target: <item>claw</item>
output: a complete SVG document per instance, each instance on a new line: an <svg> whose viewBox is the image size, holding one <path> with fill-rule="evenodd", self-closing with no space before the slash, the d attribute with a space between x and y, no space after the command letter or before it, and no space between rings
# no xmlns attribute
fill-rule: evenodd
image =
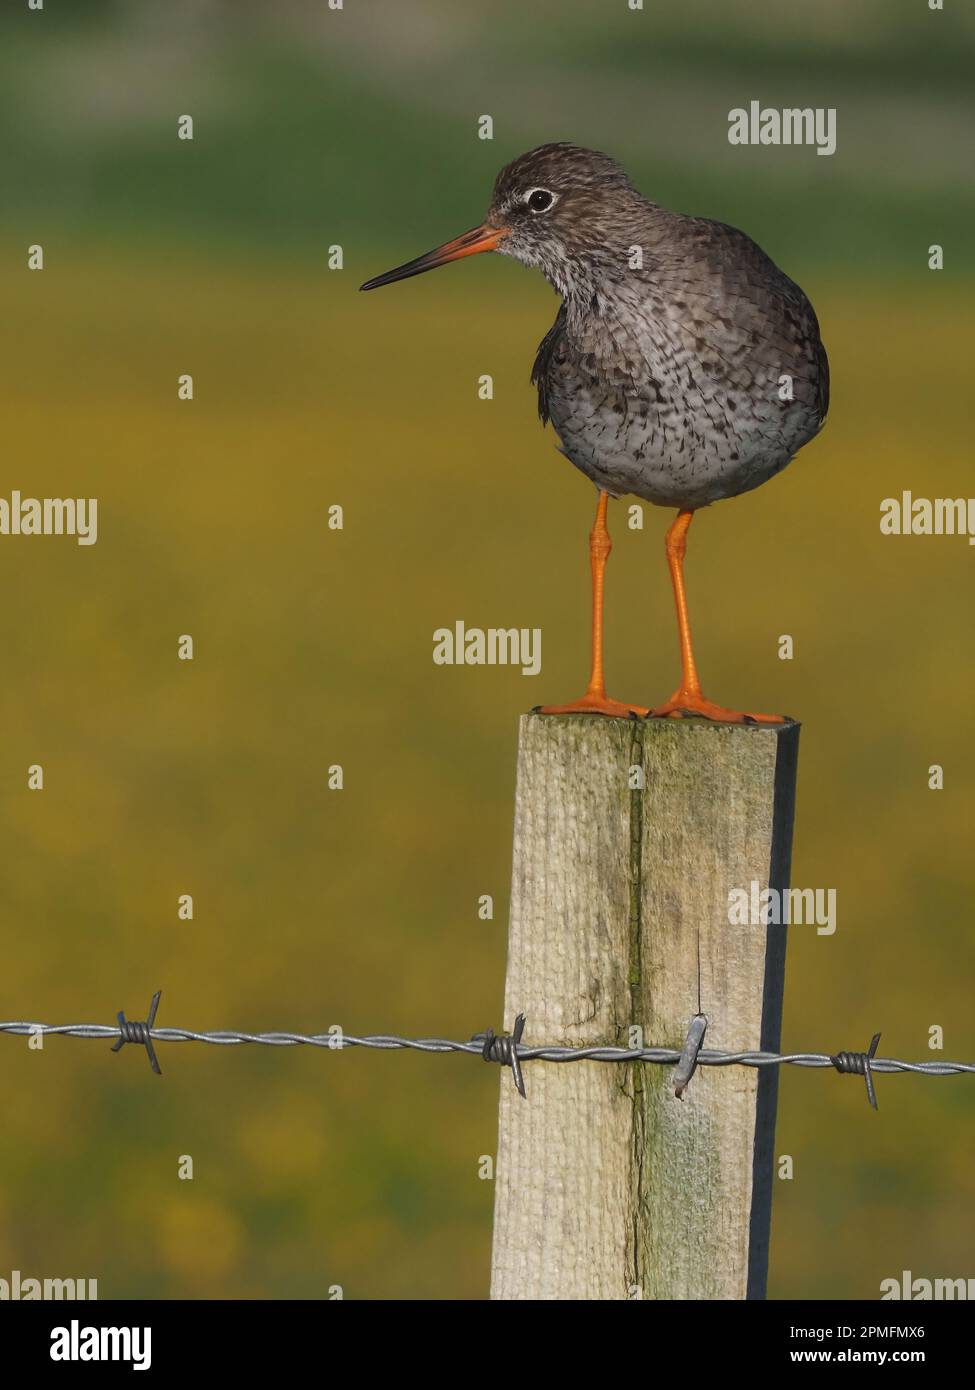
<svg viewBox="0 0 975 1390"><path fill-rule="evenodd" d="M661 718L701 717L717 722L742 723L783 723L787 721L783 715L736 711L720 705L703 697L699 692L680 689L665 703L652 709L650 717Z"/></svg>
<svg viewBox="0 0 975 1390"><path fill-rule="evenodd" d="M602 695L588 693L580 699L565 705L536 707L538 713L545 715L582 714L599 714L614 718L645 717L650 711L645 707L618 701Z"/></svg>

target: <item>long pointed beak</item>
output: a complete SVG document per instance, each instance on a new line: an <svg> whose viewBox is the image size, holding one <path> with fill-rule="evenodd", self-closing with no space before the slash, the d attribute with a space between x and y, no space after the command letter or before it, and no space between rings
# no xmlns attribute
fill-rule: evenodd
<svg viewBox="0 0 975 1390"><path fill-rule="evenodd" d="M505 229L484 224L431 251L370 280L359 286L363 292L420 274L460 258L496 249L505 234Z"/></svg>

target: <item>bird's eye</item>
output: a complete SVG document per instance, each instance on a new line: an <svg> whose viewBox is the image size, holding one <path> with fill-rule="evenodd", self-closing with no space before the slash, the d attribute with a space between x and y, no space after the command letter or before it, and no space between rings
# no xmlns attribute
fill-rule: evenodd
<svg viewBox="0 0 975 1390"><path fill-rule="evenodd" d="M555 200L554 195L548 190L541 188L536 188L529 191L525 200L530 209L535 213L547 211L553 204Z"/></svg>

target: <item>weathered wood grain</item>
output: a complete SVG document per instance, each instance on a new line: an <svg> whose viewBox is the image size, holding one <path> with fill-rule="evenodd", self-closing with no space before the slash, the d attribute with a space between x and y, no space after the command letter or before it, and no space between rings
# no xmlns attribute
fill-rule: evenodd
<svg viewBox="0 0 975 1390"><path fill-rule="evenodd" d="M697 721L636 721L526 715L520 729L505 1018L508 1028L519 1011L527 1014L526 1042L679 1046L699 1002L710 1023L705 1046L727 1049L778 1048L784 968L784 927L730 926L727 894L734 888L787 886L799 727L710 725ZM767 1254L776 1070L699 1068L681 1101L674 1097L670 1066L526 1063L527 1103L502 1076L491 1294L496 1299L740 1298L763 1296Z"/></svg>

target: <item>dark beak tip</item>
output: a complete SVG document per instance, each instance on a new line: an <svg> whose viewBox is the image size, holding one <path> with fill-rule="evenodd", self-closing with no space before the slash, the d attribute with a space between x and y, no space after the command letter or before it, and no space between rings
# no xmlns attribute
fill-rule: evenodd
<svg viewBox="0 0 975 1390"><path fill-rule="evenodd" d="M383 286L394 281L400 277L396 275L392 272L388 272L363 282L359 287L359 292L367 292Z"/></svg>

